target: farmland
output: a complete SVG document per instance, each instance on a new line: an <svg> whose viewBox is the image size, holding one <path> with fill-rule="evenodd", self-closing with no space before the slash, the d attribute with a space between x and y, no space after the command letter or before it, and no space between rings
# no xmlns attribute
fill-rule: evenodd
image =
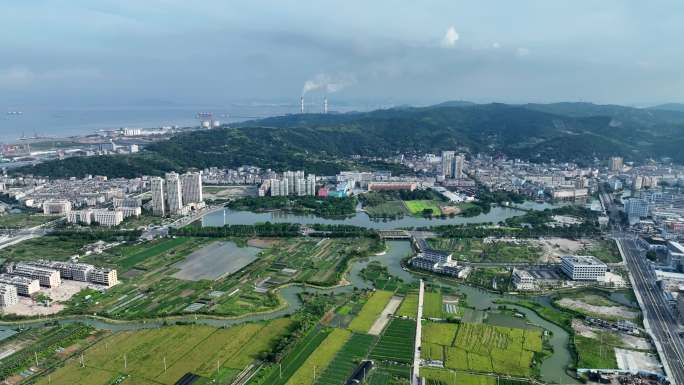
<svg viewBox="0 0 684 385"><path fill-rule="evenodd" d="M340 349L347 343L351 336L351 332L343 329L334 329L310 356L304 362L294 374L287 382L286 385L310 385L314 376L315 371L322 372L326 369Z"/></svg>
<svg viewBox="0 0 684 385"><path fill-rule="evenodd" d="M357 332L364 333L368 332L371 327L386 306L393 294L392 292L386 291L375 291L367 301L359 313L354 319L349 326L352 331Z"/></svg>
<svg viewBox="0 0 684 385"><path fill-rule="evenodd" d="M104 314L109 317L130 319L191 313L197 313L235 316L271 310L282 304L272 289L291 282L303 282L325 286L337 284L341 279L351 259L367 255L371 250L382 246L380 241L365 238L333 239L315 240L303 238L295 238L265 243L266 249L236 247L236 243L224 241L213 242L204 238L177 237L136 244L126 244L112 248L99 255L88 256L84 261L118 268L121 283L104 293L93 290L85 290L72 298L66 311L71 314L92 313ZM197 270L189 255L199 255L201 260L205 255L221 265L209 271L204 268ZM252 263L232 266L238 256L248 256ZM220 262L228 259L232 264ZM258 259L251 258L258 253Z"/></svg>
<svg viewBox="0 0 684 385"><path fill-rule="evenodd" d="M455 260L471 262L537 262L541 255L541 248L523 241L514 242L492 241L475 238L467 238L461 239L449 238L429 239L430 246L436 249L451 253Z"/></svg>
<svg viewBox="0 0 684 385"><path fill-rule="evenodd" d="M87 383L94 385L108 385L122 374L128 377L127 383L158 384L173 384L186 373L191 372L207 378L218 378L222 381L228 381L259 355L262 351L269 350L274 339L285 332L291 323L289 319L281 319L266 323L245 324L228 328L217 328L206 326L175 326L131 332L120 332L103 339L83 352L85 368L81 366L76 358L69 359L48 378L44 376L37 384L72 384L87 378Z"/></svg>
<svg viewBox="0 0 684 385"><path fill-rule="evenodd" d="M445 367L452 369L467 370L478 372L494 372L517 376L530 376L530 369L534 353L542 351L541 332L537 330L531 330L501 327L481 324L462 323L457 329L452 343L446 345L455 329L445 326L427 326L425 340L428 344L429 351L425 353L436 358L440 354L437 346L443 346L444 362Z"/></svg>
<svg viewBox="0 0 684 385"><path fill-rule="evenodd" d="M362 334L354 334L339 351L327 368L317 380L314 384L319 385L334 385L343 384L346 379L351 375L361 359L365 358L371 345L375 341L373 336Z"/></svg>
<svg viewBox="0 0 684 385"><path fill-rule="evenodd" d="M22 213L12 213L10 214L0 215L0 229L14 229L29 228L41 225L59 218L59 216L49 216L40 214Z"/></svg>
<svg viewBox="0 0 684 385"><path fill-rule="evenodd" d="M393 319L388 326L371 352L370 358L381 361L388 361L409 364L413 358L413 351L415 335L415 321L399 319Z"/></svg>
<svg viewBox="0 0 684 385"><path fill-rule="evenodd" d="M443 318L443 310L442 297L441 293L433 292L425 292L424 296L423 311L424 317L429 318Z"/></svg>
<svg viewBox="0 0 684 385"><path fill-rule="evenodd" d="M415 319L417 314L418 300L418 295L415 293L410 293L405 296L404 300L397 311L397 315L401 317L406 317Z"/></svg>

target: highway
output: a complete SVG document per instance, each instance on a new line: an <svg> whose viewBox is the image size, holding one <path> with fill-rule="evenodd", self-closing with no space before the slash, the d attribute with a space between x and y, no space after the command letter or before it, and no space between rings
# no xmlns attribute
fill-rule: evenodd
<svg viewBox="0 0 684 385"><path fill-rule="evenodd" d="M663 363L670 382L675 385L684 385L684 344L677 332L678 327L677 322L669 309L662 292L656 282L655 274L650 267L647 260L642 254L635 240L629 237L621 236L616 239L631 275L632 282L644 314L644 321L649 331L656 342Z"/></svg>

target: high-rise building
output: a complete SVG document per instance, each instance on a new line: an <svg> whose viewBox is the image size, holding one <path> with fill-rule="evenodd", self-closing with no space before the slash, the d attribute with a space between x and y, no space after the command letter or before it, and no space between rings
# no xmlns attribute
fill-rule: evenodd
<svg viewBox="0 0 684 385"><path fill-rule="evenodd" d="M182 194L182 201L184 204L195 203L199 203L203 201L202 186L202 176L201 172L189 172L181 176Z"/></svg>
<svg viewBox="0 0 684 385"><path fill-rule="evenodd" d="M8 284L0 283L0 307L4 307L11 306L18 303L18 299L16 287Z"/></svg>
<svg viewBox="0 0 684 385"><path fill-rule="evenodd" d="M649 214L649 204L646 199L636 198L628 199L624 206L624 209L630 223L636 223L641 218L647 217Z"/></svg>
<svg viewBox="0 0 684 385"><path fill-rule="evenodd" d="M295 181L295 194L298 196L302 196L306 195L306 179L302 178L296 178Z"/></svg>
<svg viewBox="0 0 684 385"><path fill-rule="evenodd" d="M455 151L442 151L442 173L445 178L449 178L453 177L454 172L453 168L453 164L455 155Z"/></svg>
<svg viewBox="0 0 684 385"><path fill-rule="evenodd" d="M624 163L623 162L623 158L621 157L611 157L609 160L609 166L611 171L621 171L623 168Z"/></svg>
<svg viewBox="0 0 684 385"><path fill-rule="evenodd" d="M454 173L453 177L458 178L460 178L459 179L464 177L464 168L465 156L462 154L458 154L454 159L454 165L452 169Z"/></svg>
<svg viewBox="0 0 684 385"><path fill-rule="evenodd" d="M169 214L174 215L178 214L183 210L182 190L180 178L178 174L174 172L170 172L165 174L166 194L166 202Z"/></svg>
<svg viewBox="0 0 684 385"><path fill-rule="evenodd" d="M311 196L315 196L316 194L316 178L314 174L310 174L307 176L306 183L306 195Z"/></svg>
<svg viewBox="0 0 684 385"><path fill-rule="evenodd" d="M166 214L166 206L165 202L164 193L165 188L163 179L159 177L151 178L151 188L152 206L152 210L154 215L163 216Z"/></svg>

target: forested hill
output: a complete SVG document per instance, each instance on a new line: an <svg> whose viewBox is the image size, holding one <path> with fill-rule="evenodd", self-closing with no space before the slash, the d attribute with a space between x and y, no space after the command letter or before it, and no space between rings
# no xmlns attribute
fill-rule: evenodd
<svg viewBox="0 0 684 385"><path fill-rule="evenodd" d="M77 176L89 173L119 176L160 173L169 169L201 168L210 166L229 167L251 164L275 169L300 168L321 174L332 174L344 166L338 160L353 155L387 156L401 152L436 152L451 148L472 153L480 152L499 153L530 160L573 160L590 163L594 157L604 159L612 155L621 155L630 160L668 156L684 162L684 114L672 111L644 110L618 106L599 106L583 103L567 103L516 106L501 104L474 105L458 102L420 108L402 108L343 114L297 114L246 122L213 130L188 132L148 147L142 154L126 156L122 155L94 158L75 158L47 163L20 170L43 175Z"/></svg>

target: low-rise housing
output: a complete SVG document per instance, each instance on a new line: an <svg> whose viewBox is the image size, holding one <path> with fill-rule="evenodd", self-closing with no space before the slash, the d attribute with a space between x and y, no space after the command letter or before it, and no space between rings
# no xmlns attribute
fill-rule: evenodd
<svg viewBox="0 0 684 385"><path fill-rule="evenodd" d="M38 280L22 276L11 275L7 274L0 274L0 284L11 285L15 287L18 295L29 296L36 292L40 291L40 284Z"/></svg>
<svg viewBox="0 0 684 385"><path fill-rule="evenodd" d="M60 272L53 269L22 263L18 263L8 272L11 274L23 276L38 280L41 286L53 288L59 286L61 283Z"/></svg>
<svg viewBox="0 0 684 385"><path fill-rule="evenodd" d="M528 291L536 289L535 279L528 271L517 269L513 269L512 279L514 286L517 290Z"/></svg>

